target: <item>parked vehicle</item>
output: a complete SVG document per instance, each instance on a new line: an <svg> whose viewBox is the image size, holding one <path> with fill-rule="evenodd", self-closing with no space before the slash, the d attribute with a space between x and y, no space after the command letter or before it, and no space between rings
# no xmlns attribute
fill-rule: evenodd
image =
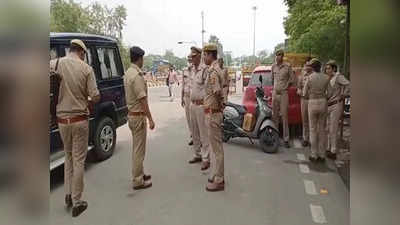
<svg viewBox="0 0 400 225"><path fill-rule="evenodd" d="M279 143L279 132L277 127L272 120L272 109L268 106L262 86L256 87L256 105L255 116L247 110L247 107L228 102L223 113L224 118L223 121L223 141L226 142L231 138L240 137L247 137L253 144L253 139L259 139L263 151L267 153L274 153L278 151ZM263 76L259 76L260 85L263 83Z"/></svg>
<svg viewBox="0 0 400 225"><path fill-rule="evenodd" d="M108 158L113 154L116 143L116 129L127 122L127 111L123 81L124 70L116 40L107 37L87 34L69 33L50 33L50 58L53 59L65 56L69 51L69 47L71 39L79 39L83 41L88 49L85 60L93 69L95 73L97 85L100 92L101 98L100 102L95 105L89 117L89 150L93 150L98 160L104 160ZM55 115L50 115L51 118L49 130L50 134L50 171L64 163L64 154L62 141L60 137L59 131ZM50 90L50 104L54 104L53 93L54 90Z"/></svg>
<svg viewBox="0 0 400 225"><path fill-rule="evenodd" d="M248 112L255 114L256 112L256 90L261 84L266 96L271 98L268 103L271 107L272 101L272 92L273 88L272 79L271 66L259 66L254 69L251 78L243 96L242 104L247 108ZM302 124L301 113L301 109L300 98L296 92L296 87L292 86L288 89L289 102L288 111L288 121L289 125L298 125ZM262 77L262 83L260 83L260 77Z"/></svg>

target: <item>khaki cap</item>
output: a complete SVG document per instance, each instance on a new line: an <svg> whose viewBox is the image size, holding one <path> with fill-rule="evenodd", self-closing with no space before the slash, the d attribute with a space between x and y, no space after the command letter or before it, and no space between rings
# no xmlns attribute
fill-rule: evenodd
<svg viewBox="0 0 400 225"><path fill-rule="evenodd" d="M202 49L194 46L192 46L191 49L191 54L189 54L193 57L197 55L202 53Z"/></svg>
<svg viewBox="0 0 400 225"><path fill-rule="evenodd" d="M326 64L326 65L335 66L337 67L337 64L335 60L329 60Z"/></svg>
<svg viewBox="0 0 400 225"><path fill-rule="evenodd" d="M74 44L75 44L79 46L86 52L88 52L87 48L83 42L83 41L78 39L74 39L69 43Z"/></svg>
<svg viewBox="0 0 400 225"><path fill-rule="evenodd" d="M210 43L212 44L207 44L203 47L203 51L217 51L218 50L217 45Z"/></svg>
<svg viewBox="0 0 400 225"><path fill-rule="evenodd" d="M284 55L284 51L281 49L280 49L276 51L275 53L276 57L278 55Z"/></svg>

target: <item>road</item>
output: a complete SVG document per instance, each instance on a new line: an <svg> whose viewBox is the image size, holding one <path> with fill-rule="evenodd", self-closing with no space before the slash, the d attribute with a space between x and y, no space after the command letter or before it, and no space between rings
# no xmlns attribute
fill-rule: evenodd
<svg viewBox="0 0 400 225"><path fill-rule="evenodd" d="M193 153L187 143L189 139L183 110L179 103L179 97L173 102L169 101L167 87L149 88L150 107L156 124L156 131L148 131L147 153L145 161L145 171L153 176L153 187L145 190L133 191L131 181L131 164L132 146L130 129L125 125L117 130L117 144L114 155L108 160L101 162L94 162L89 155L85 176L85 187L84 198L89 204L88 210L77 218L72 218L70 213L64 207L64 194L62 168L53 172L51 176L50 211L50 224L65 225L77 224L88 225L214 225L306 225L322 223L333 225L342 225L349 224L349 193L336 171L334 164L329 161L324 165L314 166L307 161L309 149L302 149L299 140L292 140L290 149L280 148L278 154L267 154L261 151L257 144L253 145L246 139L234 139L224 144L225 156L226 185L224 192L209 193L205 191L208 173L200 172L200 164L192 165L187 163ZM242 96L233 95L229 100L239 103Z"/></svg>

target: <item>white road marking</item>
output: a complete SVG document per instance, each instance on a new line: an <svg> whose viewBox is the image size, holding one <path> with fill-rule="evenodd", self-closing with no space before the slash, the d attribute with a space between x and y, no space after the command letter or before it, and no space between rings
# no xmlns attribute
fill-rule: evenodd
<svg viewBox="0 0 400 225"><path fill-rule="evenodd" d="M297 156L298 160L302 161L306 161L305 155L303 154L298 153Z"/></svg>
<svg viewBox="0 0 400 225"><path fill-rule="evenodd" d="M305 192L310 195L317 195L317 193L315 185L313 181L308 180L304 180Z"/></svg>
<svg viewBox="0 0 400 225"><path fill-rule="evenodd" d="M327 221L324 215L323 208L321 206L310 204L310 208L313 219L314 222L317 223L321 224L323 223L327 223Z"/></svg>
<svg viewBox="0 0 400 225"><path fill-rule="evenodd" d="M299 164L300 171L303 173L309 173L310 172L309 167L305 164Z"/></svg>
<svg viewBox="0 0 400 225"><path fill-rule="evenodd" d="M301 148L299 149L303 148L300 140L298 139L293 139L293 142L294 148L298 149Z"/></svg>

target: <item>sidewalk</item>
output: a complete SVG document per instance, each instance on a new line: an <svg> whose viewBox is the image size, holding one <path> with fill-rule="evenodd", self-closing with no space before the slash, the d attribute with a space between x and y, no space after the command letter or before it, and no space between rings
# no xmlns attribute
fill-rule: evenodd
<svg viewBox="0 0 400 225"><path fill-rule="evenodd" d="M345 120L345 124L343 128L343 140L339 143L340 149L335 162L338 172L346 186L349 191L350 189L350 162L351 154L350 150L351 136L351 127L350 120L351 119L347 118Z"/></svg>

